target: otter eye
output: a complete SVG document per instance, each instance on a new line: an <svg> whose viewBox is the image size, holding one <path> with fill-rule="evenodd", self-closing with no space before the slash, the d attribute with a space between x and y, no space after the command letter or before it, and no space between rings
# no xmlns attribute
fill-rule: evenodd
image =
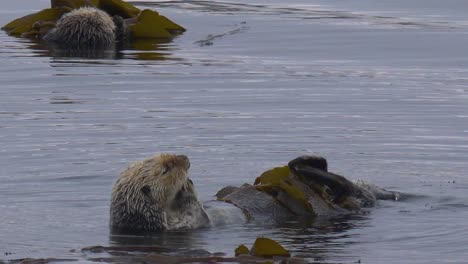
<svg viewBox="0 0 468 264"><path fill-rule="evenodd" d="M143 194L148 195L150 195L151 191L151 188L147 185L146 185L142 187L141 190L143 193Z"/></svg>
<svg viewBox="0 0 468 264"><path fill-rule="evenodd" d="M325 188L325 193L330 197L334 197L334 194L332 190L327 186Z"/></svg>
<svg viewBox="0 0 468 264"><path fill-rule="evenodd" d="M169 172L171 168L169 166L165 166L163 170L162 169L162 174L165 174Z"/></svg>

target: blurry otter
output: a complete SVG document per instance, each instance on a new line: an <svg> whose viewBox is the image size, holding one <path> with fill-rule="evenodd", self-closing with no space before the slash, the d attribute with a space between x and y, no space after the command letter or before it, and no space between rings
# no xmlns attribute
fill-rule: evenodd
<svg viewBox="0 0 468 264"><path fill-rule="evenodd" d="M54 56L112 57L119 56L118 51L127 47L134 47L141 50L141 43L148 43L143 49L154 50L153 44L169 42L176 36L184 32L184 28L151 8L142 10L123 0L51 0L50 8L46 8L37 12L17 18L0 28L11 36L27 38L38 43L38 47L47 47Z"/></svg>
<svg viewBox="0 0 468 264"><path fill-rule="evenodd" d="M400 195L368 184L354 183L339 175L328 172L328 165L326 159L316 156L303 156L290 161L287 166L279 167L265 172L255 180L254 185L245 184L240 187L227 186L217 193L217 201L205 202L205 207L199 202L192 182L187 176L190 163L187 157L183 155L161 154L135 163L122 172L112 191L111 214L110 218L112 231L154 231L197 228L212 225L250 221L263 222L267 221L282 222L289 220L309 220L319 217L327 217L356 212L362 208L374 205L377 199L397 199Z"/></svg>
<svg viewBox="0 0 468 264"><path fill-rule="evenodd" d="M154 231L182 229L191 229L210 225L210 221L202 205L199 201L192 182L187 175L190 164L189 159L184 155L160 154L134 163L124 170L115 184L112 191L110 214L110 223L112 231L123 232Z"/></svg>
<svg viewBox="0 0 468 264"><path fill-rule="evenodd" d="M98 9L93 7L82 7L65 14L56 22L56 27L49 31L44 37L45 40L50 41L59 46L71 49L103 49L113 47L116 41L122 41L125 34L125 24L123 18L116 16L113 18L104 11Z"/></svg>

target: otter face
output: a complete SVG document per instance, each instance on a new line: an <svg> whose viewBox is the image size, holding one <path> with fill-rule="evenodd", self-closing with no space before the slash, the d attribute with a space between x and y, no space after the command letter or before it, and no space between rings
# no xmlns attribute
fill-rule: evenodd
<svg viewBox="0 0 468 264"><path fill-rule="evenodd" d="M186 155L160 154L141 161L136 162L123 171L115 184L112 192L111 211L111 226L113 230L133 230L152 231L199 227L208 224L209 220L201 204L198 200L193 184L187 175L191 163Z"/></svg>
<svg viewBox="0 0 468 264"><path fill-rule="evenodd" d="M142 184L141 188L146 198L157 204L161 207L165 207L169 205L174 198L178 191L188 184L189 179L187 175L190 164L188 157L184 155L160 154L133 165L128 169L133 173L127 176L136 182L136 178L141 179ZM137 172L135 175L134 172L133 166L136 166Z"/></svg>

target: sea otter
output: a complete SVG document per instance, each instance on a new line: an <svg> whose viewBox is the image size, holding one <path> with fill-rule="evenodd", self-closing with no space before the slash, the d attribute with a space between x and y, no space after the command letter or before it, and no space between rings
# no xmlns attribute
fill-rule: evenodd
<svg viewBox="0 0 468 264"><path fill-rule="evenodd" d="M51 7L13 20L1 28L10 35L41 41L46 41L48 45L59 50L81 51L96 50L116 51L141 39L155 39L167 41L184 32L185 28L177 24L154 10L148 9L141 10L131 4L121 0L51 0Z"/></svg>
<svg viewBox="0 0 468 264"><path fill-rule="evenodd" d="M191 229L210 225L210 220L198 198L192 182L187 176L190 165L189 159L184 155L160 154L134 163L121 173L113 188L112 192L110 214L110 220L111 230L119 232L150 231L172 230L184 228Z"/></svg>
<svg viewBox="0 0 468 264"><path fill-rule="evenodd" d="M65 48L76 49L102 49L114 47L115 42L124 36L124 25L123 18L116 16L113 18L105 12L99 9L92 7L82 7L65 14L56 22L56 27L49 31L44 37L44 39Z"/></svg>
<svg viewBox="0 0 468 264"><path fill-rule="evenodd" d="M364 207L372 206L377 199L397 199L399 194L360 182L354 183L339 175L328 172L328 165L325 158L316 156L301 156L289 162L287 166L279 167L265 172L255 180L254 185L246 184L240 187L227 186L217 193L217 200L203 204L198 200L193 183L187 176L190 165L189 159L185 155L161 154L135 163L122 172L113 188L110 213L110 223L113 231L157 231L205 227L235 221L259 221L272 220L278 222L289 220L309 220L318 217L326 217L355 212Z"/></svg>

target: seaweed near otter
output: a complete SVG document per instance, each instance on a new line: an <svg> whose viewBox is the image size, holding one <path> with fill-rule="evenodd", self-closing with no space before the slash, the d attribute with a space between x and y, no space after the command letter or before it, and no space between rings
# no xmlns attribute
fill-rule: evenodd
<svg viewBox="0 0 468 264"><path fill-rule="evenodd" d="M141 10L134 6L121 0L51 0L51 7L40 11L14 20L2 27L4 31L13 36L43 40L62 48L73 49L91 49L108 48L128 42L135 41L139 39L170 39L185 31L185 28L153 10Z"/></svg>

